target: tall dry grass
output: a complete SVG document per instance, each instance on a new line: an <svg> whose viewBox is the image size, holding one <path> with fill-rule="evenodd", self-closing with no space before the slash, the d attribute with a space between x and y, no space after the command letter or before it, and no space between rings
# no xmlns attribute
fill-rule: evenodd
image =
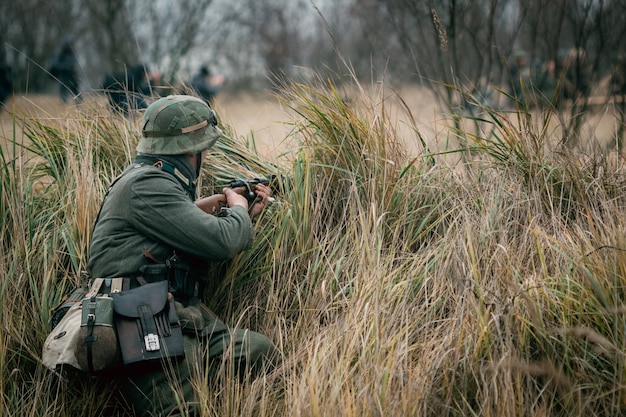
<svg viewBox="0 0 626 417"><path fill-rule="evenodd" d="M284 187L273 206L257 221L257 238L253 249L209 271L216 278L206 301L228 323L267 333L283 352L282 365L274 372L247 384L227 377L214 381L198 380L203 415L310 416L600 416L625 414L624 379L626 233L624 222L625 173L596 155L581 156L551 145L541 122L521 113L518 118L487 110L479 122L481 133L450 130L449 135L463 142L439 154L430 151L415 128L415 139L424 149L419 156L408 156L385 109L385 90L373 95L357 88L349 99L333 85L320 83L314 87L295 84L286 86L280 99L295 112L293 136L302 145L284 161L262 161L254 152L253 140L238 138L235 131L211 153L204 167L202 193L210 193L230 177L275 173L284 175ZM108 183L130 160L138 126L110 115L77 113L74 120L21 120L32 144L24 156L3 154L0 211L2 220L1 293L0 382L4 415L72 416L77 415L129 415L110 381L94 381L80 375L66 380L43 369L39 359L50 311L63 298L85 266L91 225ZM458 149L465 154L463 170L445 164L445 155Z"/></svg>

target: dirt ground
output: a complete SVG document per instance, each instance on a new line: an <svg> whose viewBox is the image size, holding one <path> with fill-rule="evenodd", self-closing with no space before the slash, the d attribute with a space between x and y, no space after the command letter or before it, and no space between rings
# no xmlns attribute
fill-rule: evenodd
<svg viewBox="0 0 626 417"><path fill-rule="evenodd" d="M214 106L222 122L232 127L237 136L249 140L253 137L260 155L267 158L273 158L293 147L292 139L286 140L292 127L290 123L293 119L290 110L282 106L272 94L231 94L223 93L218 96ZM442 112L430 92L418 86L409 86L396 91L374 92L372 101L375 108L384 108L395 127L399 137L404 141L409 155L420 154L421 146L415 132L416 128L432 150L438 150L457 145L454 136L451 132L452 121ZM43 119L64 119L72 114L73 109L63 104L57 96L49 95L30 95L28 96L17 96L7 102L4 109L0 113L0 138L5 146L7 139L16 138L19 143L24 140L23 134L14 122L13 113ZM597 143L604 147L610 146L617 130L616 109L611 105L596 110L584 127L582 137L588 138L590 143ZM88 96L80 106L99 106L105 108L107 103L102 96ZM555 119L550 133L557 137L561 132Z"/></svg>

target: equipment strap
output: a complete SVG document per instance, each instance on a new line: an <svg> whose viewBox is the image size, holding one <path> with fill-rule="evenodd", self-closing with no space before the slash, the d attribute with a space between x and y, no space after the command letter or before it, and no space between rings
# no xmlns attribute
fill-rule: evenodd
<svg viewBox="0 0 626 417"><path fill-rule="evenodd" d="M91 298L95 297L98 293L104 281L104 278L95 278L92 283L89 291L86 295L85 298Z"/></svg>
<svg viewBox="0 0 626 417"><path fill-rule="evenodd" d="M91 374L95 373L93 366L93 356L92 352L93 344L96 339L93 333L94 328L95 324L96 302L96 295L94 294L90 299L89 305L89 309L87 327L87 334L84 342L86 346L87 350L87 355L88 367Z"/></svg>
<svg viewBox="0 0 626 417"><path fill-rule="evenodd" d="M87 319L87 334L85 337L84 341L87 351L87 360L89 372L94 376L95 372L93 365L93 344L96 340L96 336L94 334L94 329L96 322L97 296L103 288L103 284L105 284L105 291L107 286L106 284L108 280L110 283L110 292L112 293L121 291L122 289L124 278L113 278L109 279L99 278L95 278L91 287L85 298L89 300L88 307L89 309Z"/></svg>
<svg viewBox="0 0 626 417"><path fill-rule="evenodd" d="M122 291L123 287L123 282L124 278L114 278L112 279L111 288L111 293L116 293Z"/></svg>

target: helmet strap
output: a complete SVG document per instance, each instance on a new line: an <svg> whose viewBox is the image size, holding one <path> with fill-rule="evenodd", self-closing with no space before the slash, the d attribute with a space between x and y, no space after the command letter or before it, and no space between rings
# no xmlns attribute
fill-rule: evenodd
<svg viewBox="0 0 626 417"><path fill-rule="evenodd" d="M202 163L202 152L198 152L197 154L196 152L196 181L199 177Z"/></svg>

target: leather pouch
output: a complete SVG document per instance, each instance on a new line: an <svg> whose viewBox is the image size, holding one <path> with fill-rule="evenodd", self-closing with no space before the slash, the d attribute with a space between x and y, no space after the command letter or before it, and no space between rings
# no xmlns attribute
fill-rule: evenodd
<svg viewBox="0 0 626 417"><path fill-rule="evenodd" d="M148 283L132 289L111 294L114 308L114 320L117 330L121 354L125 365L149 361L158 361L164 359L182 359L184 355L183 336L173 297L168 291L168 281L159 281L158 282Z"/></svg>

